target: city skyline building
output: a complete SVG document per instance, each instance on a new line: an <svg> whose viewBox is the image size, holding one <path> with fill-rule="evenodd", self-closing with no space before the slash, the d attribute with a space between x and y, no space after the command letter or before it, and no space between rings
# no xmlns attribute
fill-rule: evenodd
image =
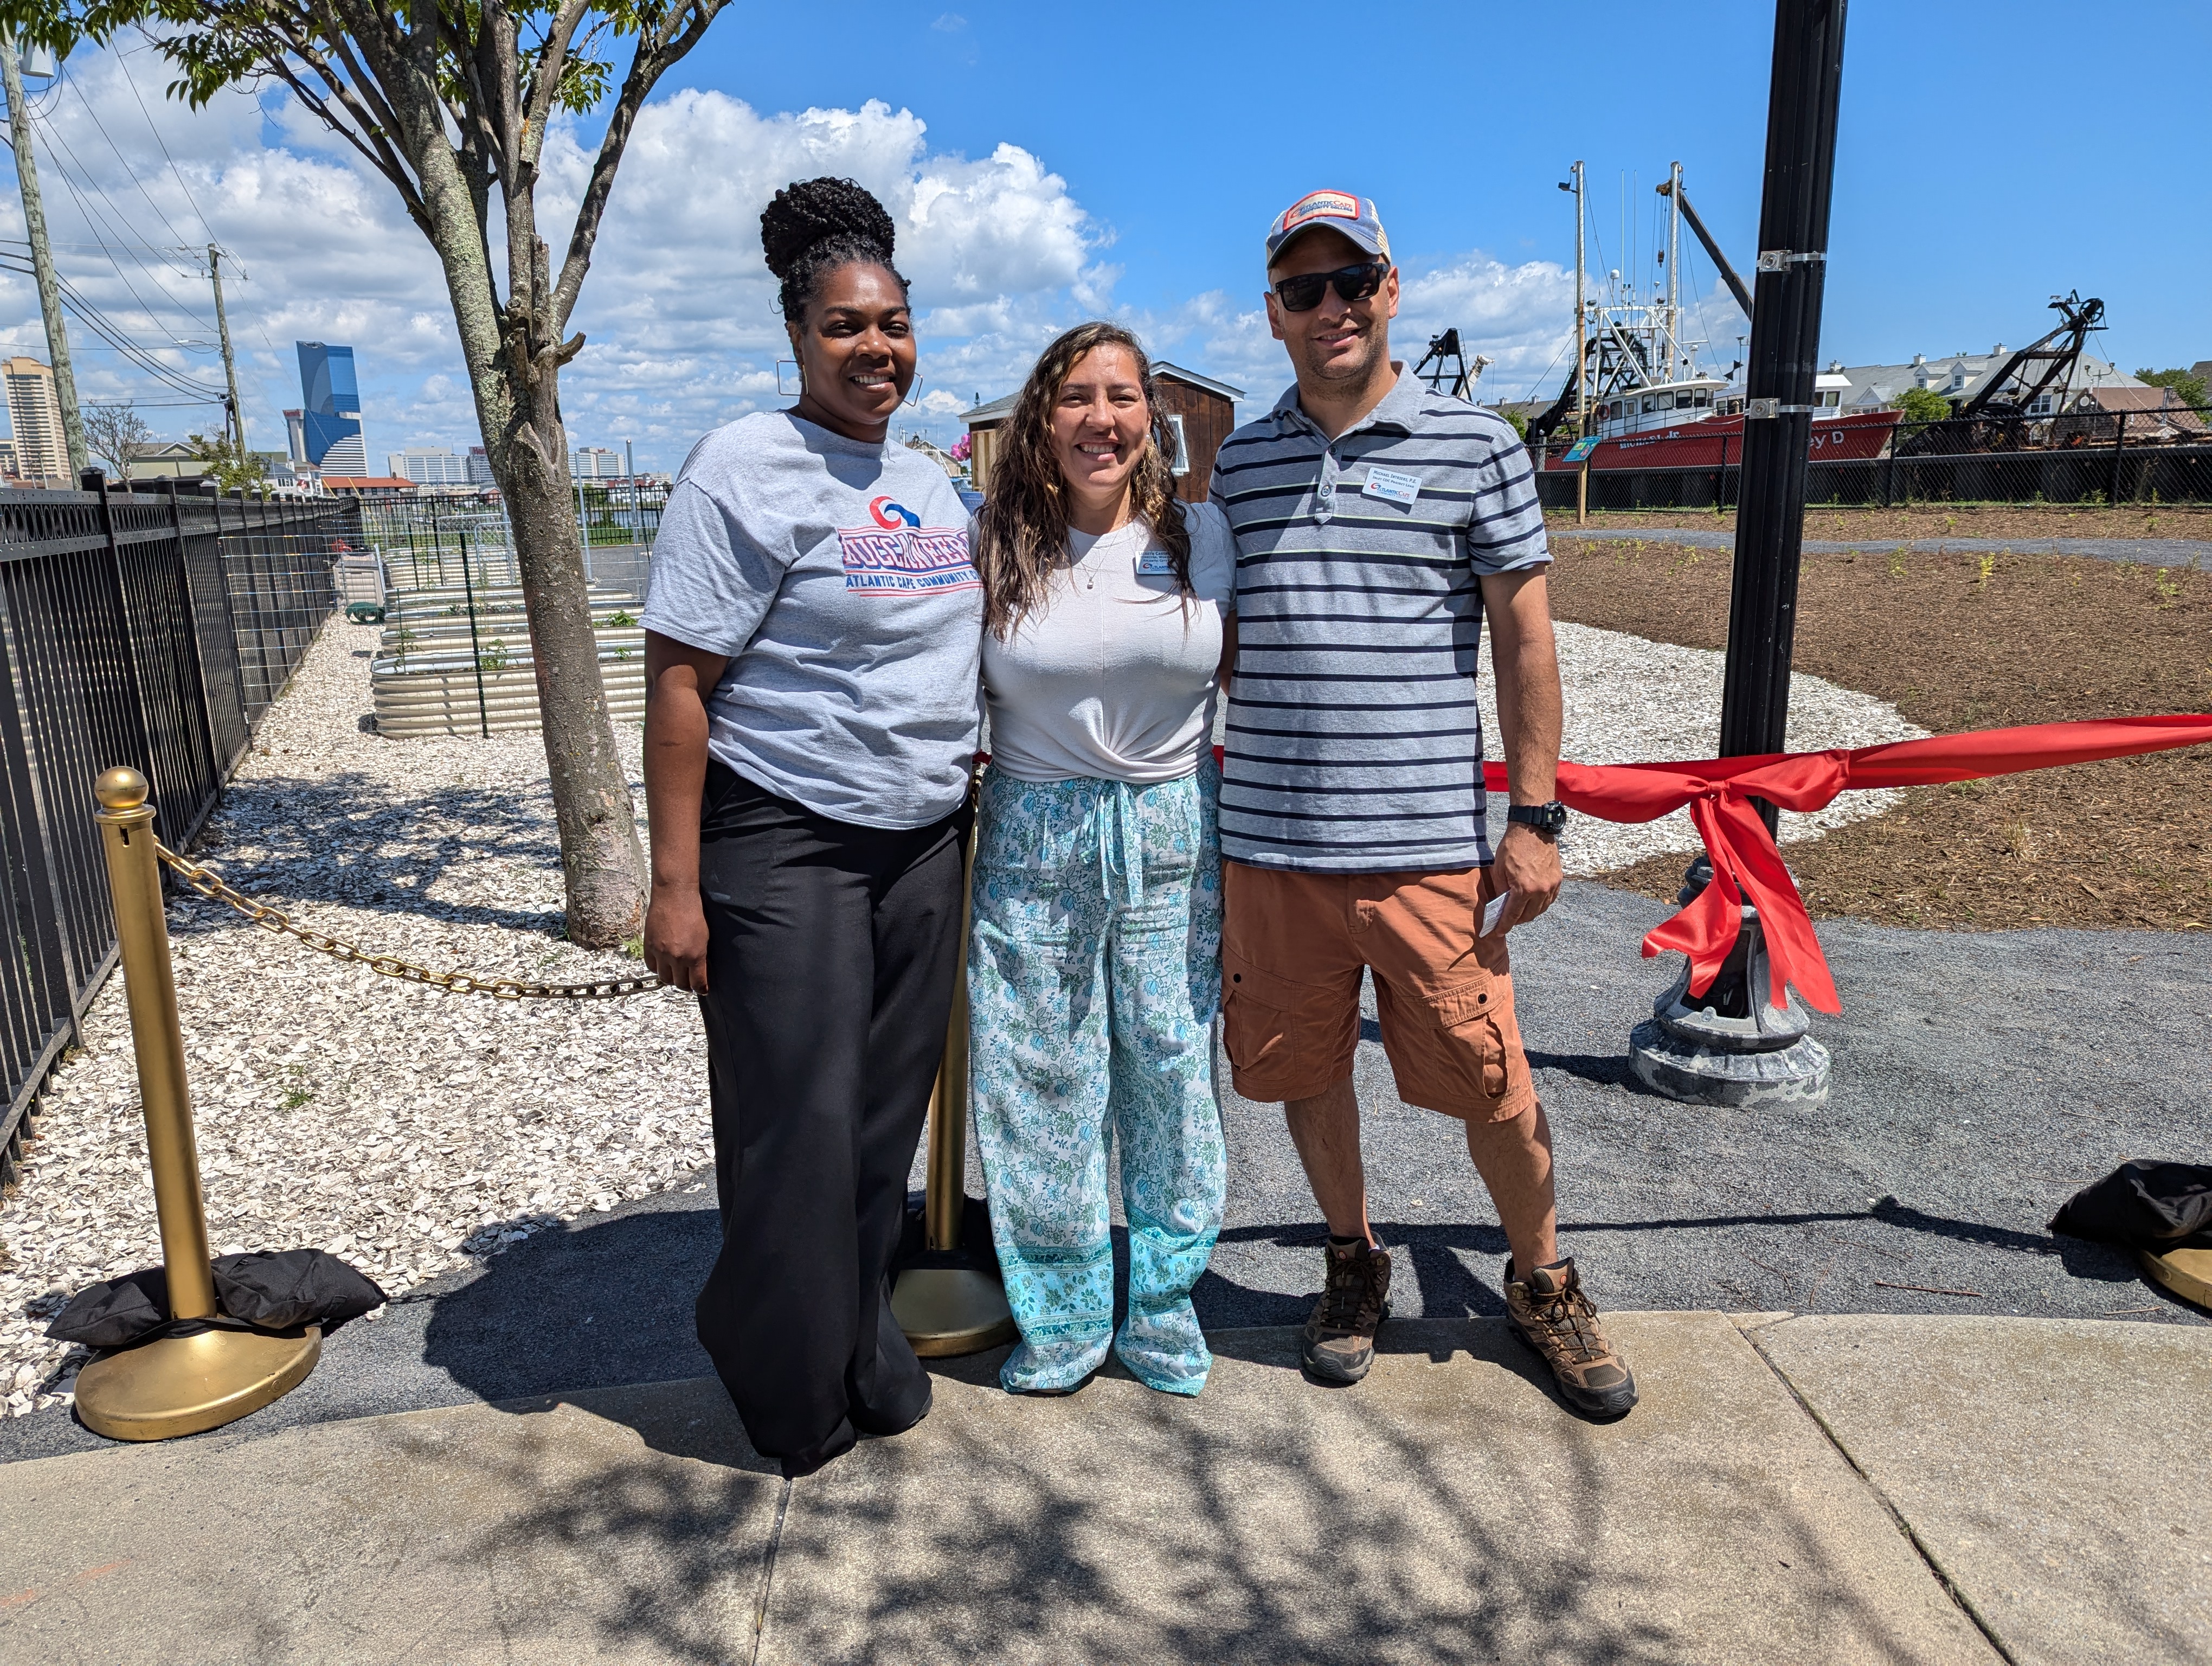
<svg viewBox="0 0 2212 1666"><path fill-rule="evenodd" d="M581 480L609 479L621 477L624 471L622 453L600 447L579 447L569 455L572 478Z"/></svg>
<svg viewBox="0 0 2212 1666"><path fill-rule="evenodd" d="M17 476L27 481L69 479L68 458L53 372L46 362L26 356L9 358L0 367L12 429Z"/></svg>
<svg viewBox="0 0 2212 1666"><path fill-rule="evenodd" d="M368 475L366 445L353 350L349 346L295 340L301 370L303 405L298 427L293 433L295 460L306 462L327 473L349 477Z"/></svg>
<svg viewBox="0 0 2212 1666"><path fill-rule="evenodd" d="M468 484L488 486L496 484L485 447L478 446L468 447L465 460Z"/></svg>
<svg viewBox="0 0 2212 1666"><path fill-rule="evenodd" d="M471 483L470 462L449 447L408 447L387 456L388 472L392 476L425 485L465 485Z"/></svg>

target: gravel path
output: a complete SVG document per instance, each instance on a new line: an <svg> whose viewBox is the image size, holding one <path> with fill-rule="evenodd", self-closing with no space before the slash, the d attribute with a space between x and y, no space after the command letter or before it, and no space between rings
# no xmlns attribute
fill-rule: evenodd
<svg viewBox="0 0 2212 1666"><path fill-rule="evenodd" d="M1565 708L1562 756L1591 764L1711 757L1717 748L1724 656L1717 652L1656 643L1622 633L1560 622L1557 627ZM1799 673L1792 678L1786 747L1793 751L1864 746L1920 737L1928 733L1908 723L1885 701ZM1562 842L1562 865L1570 875L1584 876L1611 871L1668 851L1695 852L1702 847L1686 809L1650 824L1622 824L1575 816ZM1893 792L1858 792L1844 794L1825 810L1808 815L1782 813L1780 837L1786 843L1881 813L1899 800ZM1498 734L1492 684L1486 675L1480 686L1486 734Z"/></svg>
<svg viewBox="0 0 2212 1666"><path fill-rule="evenodd" d="M612 1003L502 1002L409 987L267 936L220 905L186 897L170 905L179 1000L191 1068L210 1231L217 1251L320 1245L362 1267L395 1296L519 1244L543 1228L685 1185L711 1158L703 1049L690 1001L669 992ZM562 940L560 868L538 737L385 739L367 732L368 631L335 624L313 648L228 792L201 852L242 888L325 931L437 967L558 981L636 971L637 963ZM60 1401L82 1355L43 1339L44 1324L70 1292L160 1260L123 992L112 979L87 1016L84 1050L57 1071L16 1188L0 1207L0 1404L9 1416ZM1720 655L1562 624L1569 755L1592 762L1709 756L1720 705ZM1865 745L1918 734L1881 702L1803 676L1793 686L1792 746ZM1566 854L1571 871L1586 874L1697 842L1685 813L1637 829L1579 819ZM1875 794L1856 794L1818 818L1789 818L1784 836L1882 808ZM622 739L634 772L640 735L629 728Z"/></svg>
<svg viewBox="0 0 2212 1666"><path fill-rule="evenodd" d="M168 909L211 1236L217 1251L319 1245L353 1262L395 1294L562 1219L674 1185L710 1159L703 1063L692 1004L671 992L612 1002L502 1002L407 986L268 936L221 905L186 896ZM541 742L536 736L388 741L363 732L371 631L336 623L312 650L226 795L203 854L242 889L323 930L433 966L551 980L635 973L635 960L581 950L561 939L561 878ZM78 1287L160 1260L121 978L111 979L86 1018L83 1052L58 1069L16 1186L0 1211L0 1399L13 1415L63 1389L81 1357L43 1339L44 1322ZM640 735L622 737L634 773Z"/></svg>
<svg viewBox="0 0 2212 1666"><path fill-rule="evenodd" d="M2032 536L2009 539L1961 538L1839 540L1805 539L1801 547L1808 553L1850 553L1902 549L1909 552L2004 553L2017 555L2071 555L2169 569L2212 569L2212 541L2180 539L2036 538ZM1736 538L1734 531L1709 528L1553 528L1550 534L1554 542L1633 540L1650 544L1733 550Z"/></svg>

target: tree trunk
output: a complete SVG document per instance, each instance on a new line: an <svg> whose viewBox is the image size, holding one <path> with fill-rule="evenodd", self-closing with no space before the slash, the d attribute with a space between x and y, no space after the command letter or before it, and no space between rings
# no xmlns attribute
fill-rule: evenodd
<svg viewBox="0 0 2212 1666"><path fill-rule="evenodd" d="M535 392L508 383L504 392L511 410L531 417L507 435L486 434L489 446L505 441L493 463L506 502L519 562L565 882L568 936L589 946L616 947L639 933L646 903L645 860L601 678L553 374L541 371Z"/></svg>
<svg viewBox="0 0 2212 1666"><path fill-rule="evenodd" d="M435 10L403 37L365 0L332 0L398 119L388 137L404 154L420 189L418 222L436 252L445 276L488 457L504 498L519 562L563 867L568 937L590 947L618 947L641 931L647 892L645 861L601 679L569 485L565 434L557 401L558 369L583 344L562 344L545 246L535 231L536 146L524 121L498 169L506 209L510 294L502 306L493 279L486 228L488 163L478 155L474 187L447 131L451 114L434 82ZM485 7L485 27L497 33L498 86L514 87L517 19L511 10ZM559 58L538 68L558 79Z"/></svg>

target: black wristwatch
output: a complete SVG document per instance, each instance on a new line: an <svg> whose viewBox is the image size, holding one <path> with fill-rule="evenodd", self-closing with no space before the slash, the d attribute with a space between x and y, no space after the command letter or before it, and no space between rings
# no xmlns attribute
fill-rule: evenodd
<svg viewBox="0 0 2212 1666"><path fill-rule="evenodd" d="M1567 822L1568 812L1565 806L1555 800L1540 805L1530 806L1514 805L1507 812L1507 822L1529 826L1547 839L1555 839Z"/></svg>

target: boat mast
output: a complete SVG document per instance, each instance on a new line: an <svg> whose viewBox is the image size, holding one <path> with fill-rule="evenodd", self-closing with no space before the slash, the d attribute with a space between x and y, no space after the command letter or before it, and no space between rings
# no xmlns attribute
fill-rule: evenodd
<svg viewBox="0 0 2212 1666"><path fill-rule="evenodd" d="M1668 382L1678 380L1678 359L1684 357L1680 351L1680 316L1679 280L1681 165L1678 160L1671 164L1668 196L1670 214L1668 254Z"/></svg>

